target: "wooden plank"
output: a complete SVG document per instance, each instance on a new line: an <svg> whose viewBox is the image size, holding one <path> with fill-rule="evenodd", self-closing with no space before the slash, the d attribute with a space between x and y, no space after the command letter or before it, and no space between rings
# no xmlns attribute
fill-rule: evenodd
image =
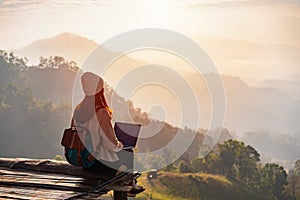
<svg viewBox="0 0 300 200"><path fill-rule="evenodd" d="M94 186L98 184L98 180L96 179L87 179L56 174L47 174L39 172L21 172L13 171L10 169L8 170L0 170L0 185L13 185L13 184L26 187L27 186L33 185L36 187L49 188L53 187L53 189L75 190L82 191L88 191Z"/></svg>
<svg viewBox="0 0 300 200"><path fill-rule="evenodd" d="M6 187L0 186L0 198L11 199L26 199L30 200L31 199L38 200L47 199L51 200L58 199L66 199L74 197L76 195L80 194L80 193L72 191L68 191L54 190L56 191L44 189L32 187L25 187L27 188L15 186L11 187Z"/></svg>
<svg viewBox="0 0 300 200"><path fill-rule="evenodd" d="M42 172L29 170L20 169L0 168L0 198L11 199L68 199L79 194L84 194L81 198L87 197L89 200L92 195L95 200L103 194L108 191L99 192L98 194L86 194L86 192L97 185L98 181L96 178L92 178L88 179L75 176Z"/></svg>
<svg viewBox="0 0 300 200"><path fill-rule="evenodd" d="M76 167L71 165L64 161L57 161L45 159L44 160L18 158L14 159L10 158L0 158L0 167L15 169L23 169L37 171L55 173L61 173L61 174L77 176L82 177L96 177L96 175L91 173L86 170L85 170L80 167Z"/></svg>
<svg viewBox="0 0 300 200"><path fill-rule="evenodd" d="M84 193L72 191L60 190L56 189L56 190L42 188L30 187L25 187L19 186L13 185L15 186L0 186L0 198L9 199L50 199L48 200L55 199L75 199L73 200L82 199L102 199L101 196L103 194L95 193Z"/></svg>
<svg viewBox="0 0 300 200"><path fill-rule="evenodd" d="M98 179L94 178L89 179L77 177L74 177L69 175L57 174L51 173L51 174L43 172L25 171L18 171L9 169L5 170L4 170L0 168L0 177L3 178L11 178L20 179L27 178L36 179L42 181L50 181L48 182L58 181L62 179L67 182L73 183L77 183L80 182L85 183L88 185L97 183Z"/></svg>
<svg viewBox="0 0 300 200"><path fill-rule="evenodd" d="M127 192L132 188L124 183L132 179L133 174L128 175L113 182L113 181L108 184L100 185L105 182L99 178L100 177L85 170L79 167L75 167L65 162L49 160L25 159L20 158L16 159L4 158L0 158L0 200L4 198L7 199L74 199L101 199L100 196L106 193L110 190L123 191ZM100 186L98 193L93 192L96 186Z"/></svg>
<svg viewBox="0 0 300 200"><path fill-rule="evenodd" d="M0 167L0 175L5 176L13 176L11 177L18 176L26 176L30 175L35 176L42 179L52 179L56 177L64 177L69 180L72 181L78 181L83 179L85 178L75 176L60 174L49 173L24 170L19 170L3 168ZM92 179L88 179L91 180L96 180L96 178Z"/></svg>

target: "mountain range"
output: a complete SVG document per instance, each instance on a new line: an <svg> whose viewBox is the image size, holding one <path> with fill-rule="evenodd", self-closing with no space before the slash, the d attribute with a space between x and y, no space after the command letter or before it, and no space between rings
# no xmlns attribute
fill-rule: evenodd
<svg viewBox="0 0 300 200"><path fill-rule="evenodd" d="M280 155L280 160L290 153L289 159L296 159L300 156L298 151L296 150L300 145L297 141L297 136L300 132L300 125L298 121L300 114L300 109L299 82L295 81L273 80L266 80L256 87L250 86L243 80L239 77L235 76L221 75L224 85L226 100L226 113L224 127L228 129L236 135L242 138L250 144L261 149L267 153L264 155L275 157L272 153L277 147L292 147L291 152L287 151ZM81 65L89 54L97 47L102 48L98 46L96 42L71 33L64 33L54 37L36 41L29 45L21 49L15 51L16 55L25 56L34 62L38 61L40 56L46 57L59 55L64 57L69 60L74 60ZM217 74L203 74L202 78L197 74L190 72L178 72L190 83L192 88L196 95L200 110L200 128L207 128L211 115L211 103L210 94L205 84L204 79L215 79ZM180 124L177 104L173 104L174 99L162 95L148 95L157 93L157 88L153 88L149 87L140 93L139 97L130 99L143 110L146 111L153 106L153 96L158 103L168 104L166 113L170 118L168 122L176 126ZM123 73L147 62L129 56L125 56L122 60L115 63L115 67L110 74L118 74L119 76ZM40 96L40 98L48 99L51 98L54 102L69 101L72 97L72 91L64 93L64 89L54 88L48 90L48 96ZM291 138L290 141L284 141L285 145L275 145L283 140L278 139L286 135ZM262 132L279 133L277 134L258 134L262 137L258 137L257 133ZM50 82L52 81L42 76L38 78ZM269 144L276 138L276 144ZM175 86L181 83L174 81ZM36 89L42 89L37 84ZM242 135L247 132L246 136Z"/></svg>
<svg viewBox="0 0 300 200"><path fill-rule="evenodd" d="M294 81L274 80L267 80L261 83L259 87L250 86L238 76L226 76L222 75L226 97L226 110L225 127L231 130L237 131L238 136L244 132L262 129L290 134L298 133L300 129L300 125L297 120L300 115L300 109L299 82ZM14 52L18 55L25 56L30 60L36 61L42 56L62 56L69 60L75 60L80 65L85 59L96 47L101 48L105 47L98 46L96 42L72 33L63 33L54 37L35 41L27 46ZM204 78L199 77L197 74L188 72L178 72L189 82L197 98L200 109L200 128L204 128L208 126L212 112L211 107L210 91L208 91L204 79L213 79L218 78L212 74L203 74ZM114 66L109 69L109 73L107 73L108 81L117 82L116 77L128 72L137 66L147 63L146 61L136 59L126 55L120 59L122 60L114 62ZM168 122L178 125L179 115L178 108L173 99L160 94L156 95L155 99L158 103L163 102L167 110L167 115L171 118ZM132 99L136 105L149 112L154 100L149 94L155 94L158 88L150 87L141 92L138 97ZM57 95L53 94L54 100L66 100L64 95L57 93ZM173 85L180 85L179 81L175 81L171 80ZM109 56L109 50L105 50ZM128 84L133 83L129 81ZM114 87L116 85L110 84Z"/></svg>

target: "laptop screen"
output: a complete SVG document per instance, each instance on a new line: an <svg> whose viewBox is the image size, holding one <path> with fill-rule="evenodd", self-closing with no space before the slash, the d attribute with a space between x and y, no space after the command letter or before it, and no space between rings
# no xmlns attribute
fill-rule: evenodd
<svg viewBox="0 0 300 200"><path fill-rule="evenodd" d="M123 143L124 147L135 147L137 142L137 138L138 138L141 127L141 125L140 124L136 124L120 122L116 122L114 128L115 133L119 141L120 141Z"/></svg>

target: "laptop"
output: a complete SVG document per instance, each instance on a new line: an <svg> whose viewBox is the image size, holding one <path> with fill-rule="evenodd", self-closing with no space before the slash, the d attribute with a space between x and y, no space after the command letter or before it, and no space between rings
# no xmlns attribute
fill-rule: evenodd
<svg viewBox="0 0 300 200"><path fill-rule="evenodd" d="M141 124L136 124L120 122L116 122L114 128L115 133L119 141L123 143L124 147L124 149L128 149L133 148L136 146L137 140L140 132L141 126Z"/></svg>

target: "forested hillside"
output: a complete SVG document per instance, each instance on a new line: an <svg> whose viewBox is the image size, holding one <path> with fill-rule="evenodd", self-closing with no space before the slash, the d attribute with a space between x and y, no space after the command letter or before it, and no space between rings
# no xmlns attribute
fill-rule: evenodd
<svg viewBox="0 0 300 200"><path fill-rule="evenodd" d="M282 80L273 82L268 81L258 86L250 86L241 76L236 76L220 74L223 81L226 95L226 113L225 124L226 128L236 131L239 136L244 132L263 129L288 135L295 141L299 131L300 125L298 121L300 103L299 98L294 98L299 90L299 82L286 82ZM66 59L76 61L81 66L85 60L96 47L102 49L103 56L112 57L117 53L112 50L86 38L72 33L63 33L53 37L37 40L21 49L13 51L19 56L28 56L35 64L39 62L40 55L47 59L52 56L60 56ZM187 70L180 71L180 73L196 92L195 93L198 98L200 114L201 118L200 122L200 127L207 127L210 121L211 109L211 101L207 86L204 80L210 80L214 82L216 78L216 74L200 74L190 71L188 67L179 62L172 62L155 60L156 64L166 65L173 69L180 67ZM122 74L127 73L135 67L145 64L153 64L141 57L135 57L129 54L117 60L112 64L107 75L108 82L114 86L122 76ZM139 98L135 97L134 104L144 108L149 108L153 102L147 96L147 94L156 92L157 88L149 86ZM180 115L175 104L169 104L168 111L169 116L176 116ZM169 102L173 99L158 95L154 98L160 102ZM284 152L285 157L293 157L293 161L298 158L299 154L292 152ZM92 59L89 65L93 70L97 71L99 62ZM215 48L219 45L225 42L213 38L210 42L216 45ZM259 149L265 153L271 154L266 147ZM174 86L176 89L181 82L173 81ZM213 83L209 88L214 91ZM171 122L176 125L175 117ZM272 148L276 148L277 144L273 144ZM255 141L253 145L259 143ZM299 149L300 144L296 144ZM57 100L53 97L52 101ZM285 145L290 145L290 142ZM282 159L281 157L276 159Z"/></svg>
<svg viewBox="0 0 300 200"><path fill-rule="evenodd" d="M26 66L26 59L16 57L11 53L1 51L0 58L0 89L1 97L0 101L1 133L1 151L0 156L9 157L54 158L54 156L63 154L60 142L62 131L70 124L70 120L72 113L72 95L75 77L79 70L75 62L66 60L58 56L46 58L41 58L40 63L34 66ZM144 152L151 151L165 145L179 131L182 133L192 133L196 134L195 145L198 147L204 135L188 129L180 129L163 122L152 120L152 126L144 129L145 134L150 133L154 129L160 131L149 139L140 139L138 145L139 151ZM150 121L150 116L139 108L135 108L132 101L126 100L114 93L113 89L106 84L105 94L114 111L114 120L119 121L132 121L146 126Z"/></svg>
<svg viewBox="0 0 300 200"><path fill-rule="evenodd" d="M34 70L39 70L35 67L29 68L26 64L26 59L18 58L13 55L1 50L0 61L0 105L1 141L0 139L1 150L0 157L21 157L44 158L51 158L58 154L63 154L62 149L60 146L60 140L63 128L69 124L71 112L71 105L66 101L62 101L59 103L55 103L49 99L36 98L40 93L37 94L33 89L33 85L38 85L42 83L37 81L29 75ZM44 89L45 93L50 92L51 88L45 87ZM48 77L54 83L56 80L49 76Z"/></svg>
<svg viewBox="0 0 300 200"><path fill-rule="evenodd" d="M197 132L188 128L180 129L169 124L151 119L149 115L139 108L135 108L132 101L128 101L117 95L113 95L113 89L106 85L105 95L112 104L115 118L121 121L131 121L140 123L146 127L151 122L151 127L146 128L146 132L159 127L158 133L149 138L143 138L139 140L137 152L151 152L163 147L178 134L185 136L181 141L175 144L180 150L180 142L195 134L192 144L186 152L169 165L171 159L177 156L178 152L166 149L163 155L150 154L143 160L138 160L136 164L146 170L153 168L160 169L158 179L144 179L142 183L151 190L144 195L158 195L156 199L172 198L176 199L221 199L222 195L226 199L268 199L291 200L299 198L299 161L296 162L295 167L289 176L282 166L272 163L260 164L261 157L258 151L251 146L232 139L234 137L225 129L221 130L221 136L213 151L209 151L207 156L202 158L198 156L205 135L208 131L202 129ZM57 155L63 155L60 141L64 128L69 126L72 110L71 100L74 81L76 74L80 71L75 62L66 60L61 57L42 58L37 66L26 66L26 59L17 57L4 51L0 51L0 125L1 129L0 134L1 138L0 143L1 148L0 157L53 158ZM141 198L149 198L149 196L142 196ZM156 185L162 186L157 189ZM148 166L143 164L148 162ZM243 198L245 194L249 196Z"/></svg>
<svg viewBox="0 0 300 200"><path fill-rule="evenodd" d="M216 148L203 158L196 157L191 161L183 159L178 163L174 163L164 168L157 172L153 171L149 172L147 176L143 176L140 183L147 188L146 192L139 196L140 199L197 199L202 200L223 199L227 200L236 199L250 200L254 199L265 200L263 199L284 200L295 200L300 198L300 159L296 162L293 169L287 174L283 167L274 163L267 163L262 165L260 161L260 154L251 146L235 140L228 140L222 144L218 144ZM159 160L158 157L153 160Z"/></svg>
<svg viewBox="0 0 300 200"><path fill-rule="evenodd" d="M138 199L154 199L152 200L164 199L181 200L179 199L200 200L251 200L255 199L264 200L274 200L270 192L262 192L250 187L242 182L238 181L234 179L219 175L205 174L201 173L197 174L185 173L187 174L171 173L163 173L159 172L157 178L149 179L146 177L140 177L140 183L148 189L140 195L138 195Z"/></svg>

